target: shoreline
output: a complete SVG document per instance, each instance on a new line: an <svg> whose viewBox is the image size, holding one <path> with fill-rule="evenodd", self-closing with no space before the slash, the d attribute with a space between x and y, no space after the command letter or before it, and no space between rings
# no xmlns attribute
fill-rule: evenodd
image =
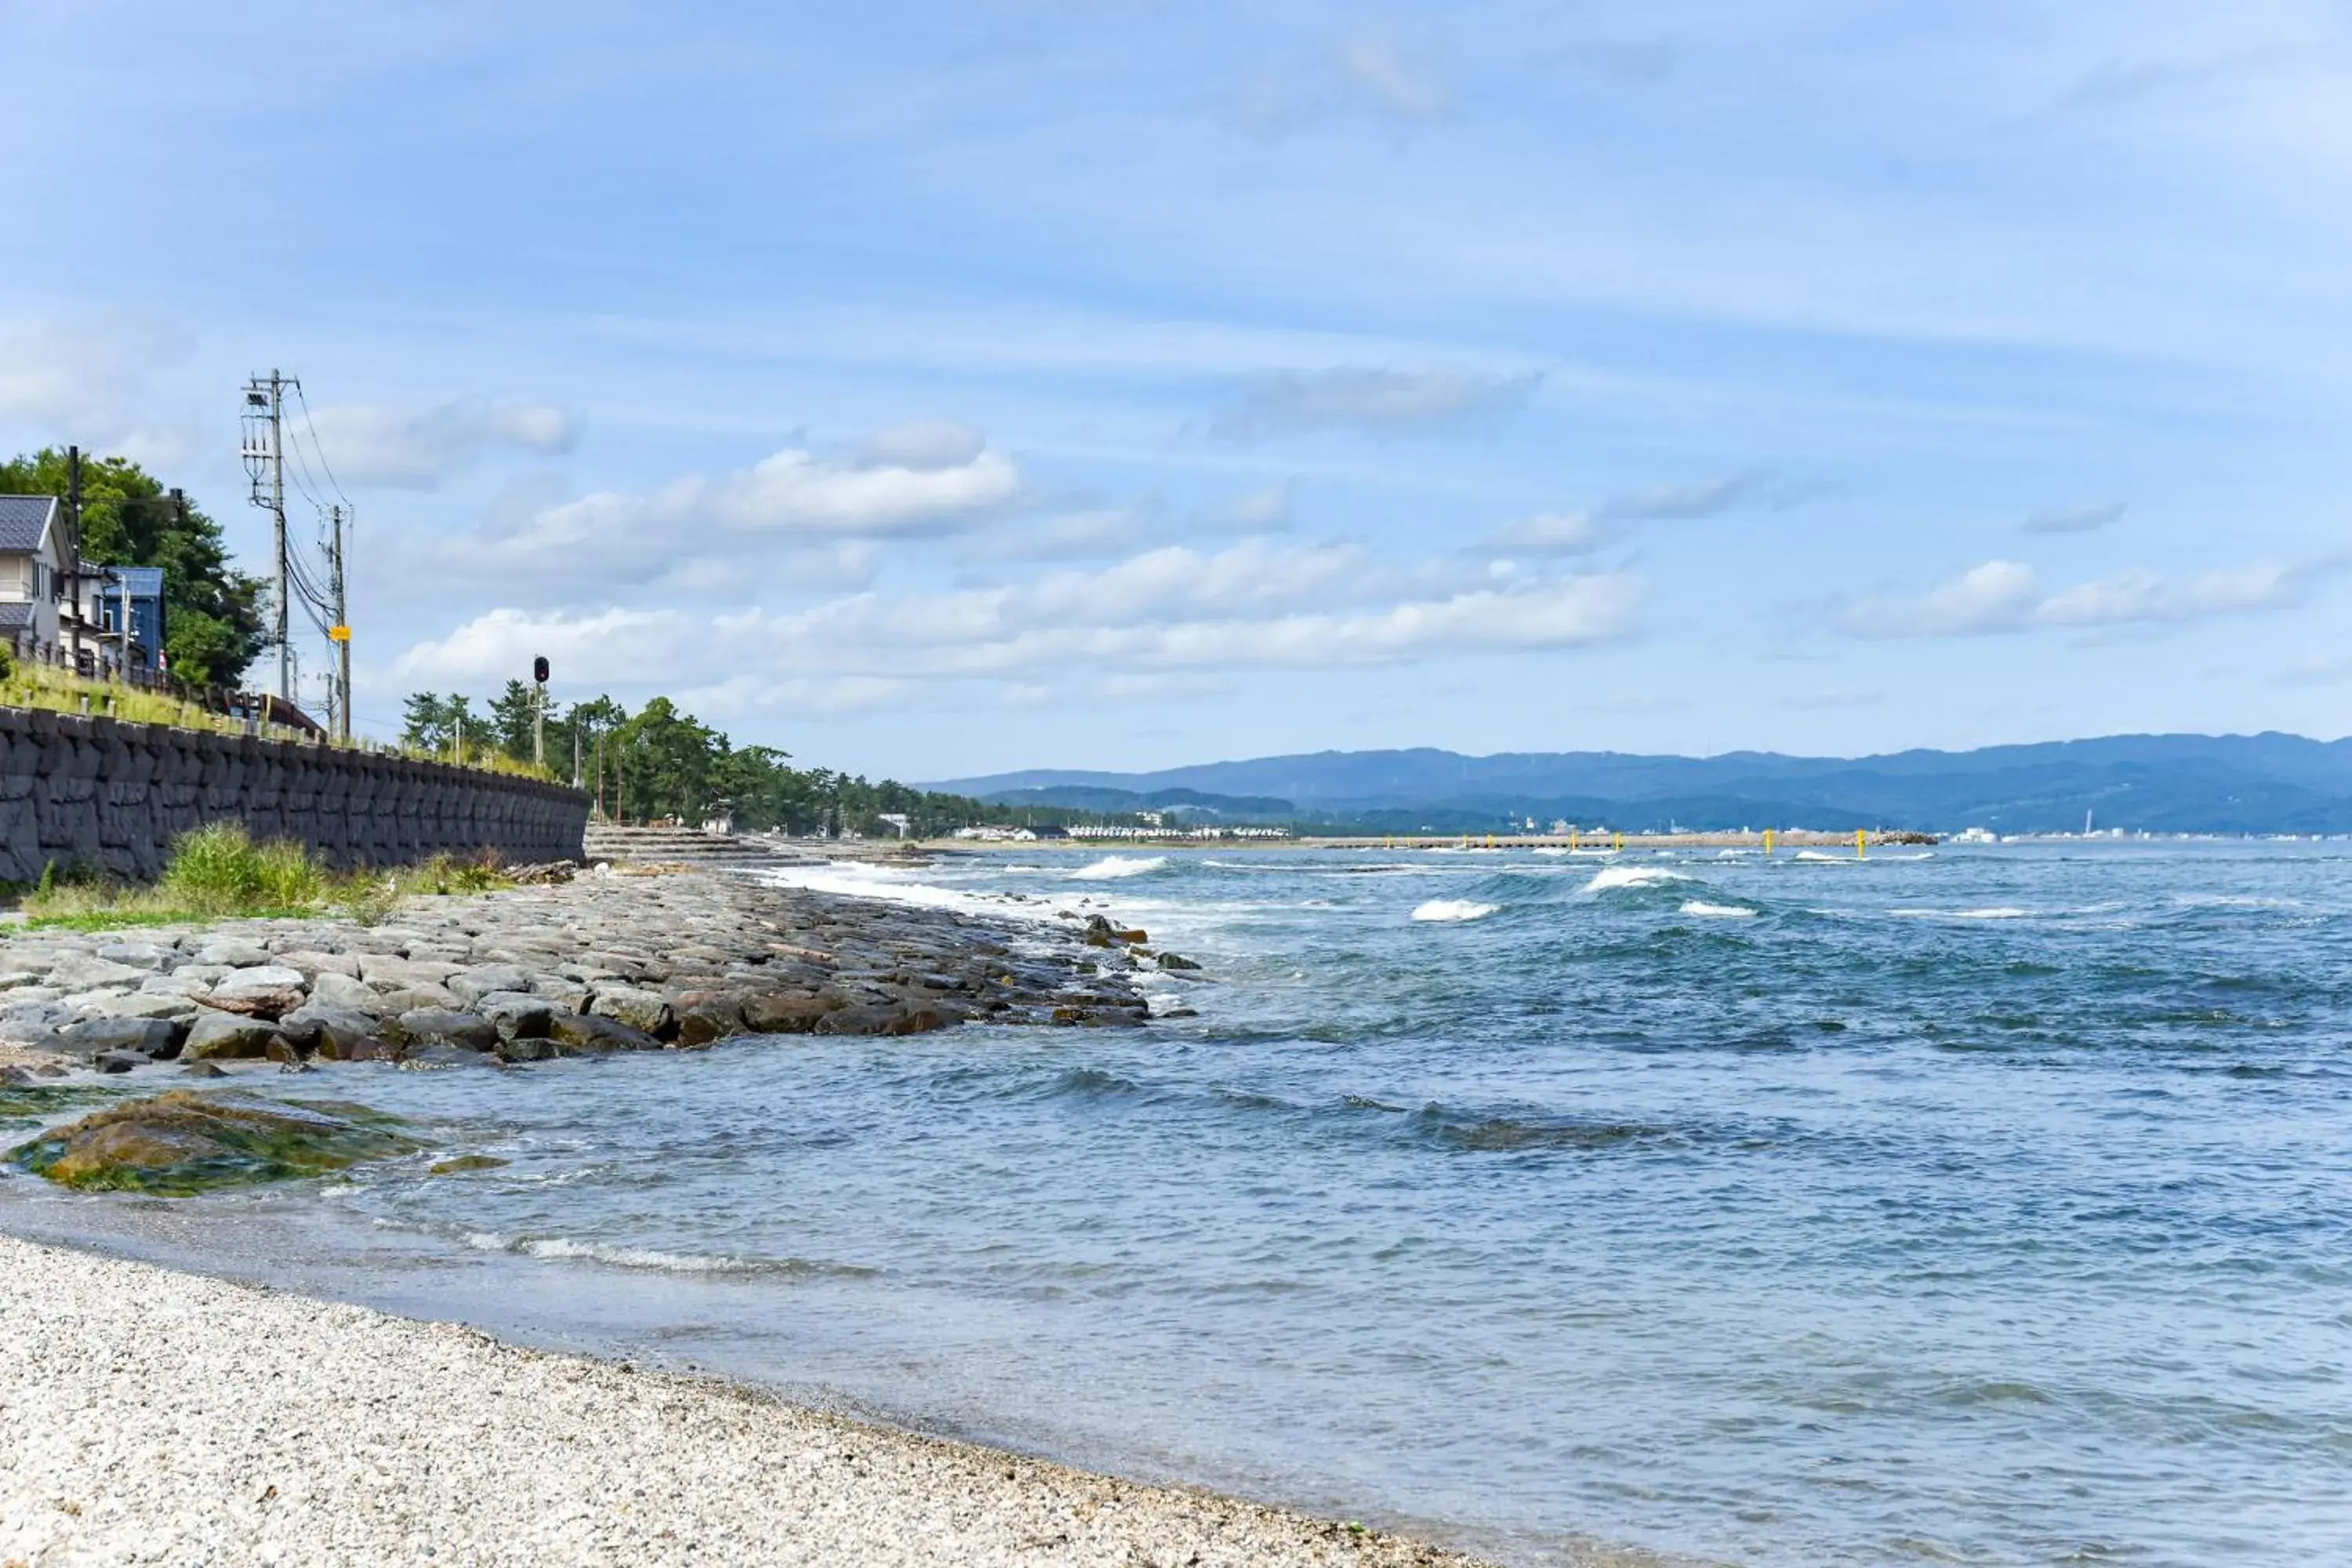
<svg viewBox="0 0 2352 1568"><path fill-rule="evenodd" d="M1150 1016L1136 979L1161 967L1163 957L1100 918L1025 921L787 885L738 871L667 870L597 875L484 894L412 899L376 924L332 914L88 931L52 928L0 934L0 1084L82 1069L110 1075L220 1075L378 1062L408 1068L517 1067L562 1058L687 1049L775 1034L912 1035L971 1021L1019 1025L1134 1026Z"/></svg>
<svg viewBox="0 0 2352 1568"><path fill-rule="evenodd" d="M446 1563L1108 1563L1482 1568L1481 1560L1359 1526L1202 1490L1128 1481L1015 1453L793 1405L742 1384L516 1346L456 1323L425 1321L0 1234L0 1320L18 1331L0 1365L0 1406L25 1437L0 1456L0 1560L337 1563L430 1560ZM1606 1552L1579 1560L1600 1568L1653 1561Z"/></svg>

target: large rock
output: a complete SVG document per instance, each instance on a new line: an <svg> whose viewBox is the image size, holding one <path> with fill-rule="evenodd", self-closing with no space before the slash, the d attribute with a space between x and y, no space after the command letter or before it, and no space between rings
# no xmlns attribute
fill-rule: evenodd
<svg viewBox="0 0 2352 1568"><path fill-rule="evenodd" d="M733 994L703 993L679 996L676 1009L677 1043L686 1047L698 1047L747 1032L741 998Z"/></svg>
<svg viewBox="0 0 2352 1568"><path fill-rule="evenodd" d="M485 995L496 993L524 993L531 988L532 977L520 967L513 964L488 964L461 972L449 977L443 984L463 1003L473 1004Z"/></svg>
<svg viewBox="0 0 2352 1568"><path fill-rule="evenodd" d="M272 959L267 950L253 942L241 938L226 937L215 940L199 948L193 957L197 964L223 966L234 969L268 964Z"/></svg>
<svg viewBox="0 0 2352 1568"><path fill-rule="evenodd" d="M165 1059L178 1055L190 1029L188 1025L164 1019L128 1017L92 1019L62 1029L57 1037L77 1054L93 1056L110 1051L134 1053L146 1059Z"/></svg>
<svg viewBox="0 0 2352 1568"><path fill-rule="evenodd" d="M175 948L152 942L128 942L102 945L96 953L100 959L153 973L160 973L173 966L180 955Z"/></svg>
<svg viewBox="0 0 2352 1568"><path fill-rule="evenodd" d="M142 991L126 994L110 995L93 1002L87 1010L91 1013L110 1017L189 1020L199 1011L197 1001L186 994Z"/></svg>
<svg viewBox="0 0 2352 1568"><path fill-rule="evenodd" d="M187 1060L225 1059L257 1059L266 1056L270 1042L280 1037L274 1023L235 1014L211 1011L194 1019L182 1046L181 1056Z"/></svg>
<svg viewBox="0 0 2352 1568"><path fill-rule="evenodd" d="M321 971L315 975L311 983L310 1001L314 1005L352 1010L377 1016L387 1016L392 1012L386 995L362 981L336 972Z"/></svg>
<svg viewBox="0 0 2352 1568"><path fill-rule="evenodd" d="M612 1019L599 1016L558 1013L551 1017L549 1033L565 1056L600 1055L616 1052L660 1050L663 1043L650 1035Z"/></svg>
<svg viewBox="0 0 2352 1568"><path fill-rule="evenodd" d="M626 987L599 988L589 1005L590 1016L607 1018L657 1037L665 1037L675 1029L674 1016L668 1002L657 993Z"/></svg>
<svg viewBox="0 0 2352 1568"><path fill-rule="evenodd" d="M213 987L199 999L209 1007L263 1019L275 1019L302 1005L306 998L303 977L299 971L282 965L262 965L239 970Z"/></svg>
<svg viewBox="0 0 2352 1568"><path fill-rule="evenodd" d="M291 1037L307 1041L319 1058L331 1061L379 1059L394 1054L381 1020L359 1010L322 1004L314 1000L280 1019L280 1028Z"/></svg>
<svg viewBox="0 0 2352 1568"><path fill-rule="evenodd" d="M546 998L522 992L503 991L485 994L475 1000L472 1009L492 1025L502 1041L510 1042L520 1038L545 1038L554 1009Z"/></svg>
<svg viewBox="0 0 2352 1568"><path fill-rule="evenodd" d="M306 979L314 982L321 974L332 974L357 980L361 973L358 958L349 953L331 953L308 949L296 949L275 955L275 963L299 971Z"/></svg>
<svg viewBox="0 0 2352 1568"><path fill-rule="evenodd" d="M26 1170L69 1187L184 1195L226 1185L313 1175L344 1169L357 1161L415 1152L423 1145L402 1132L394 1120L349 1106L304 1106L266 1101L241 1095L175 1090L156 1097L127 1101L48 1132L9 1152L6 1158Z"/></svg>
<svg viewBox="0 0 2352 1568"><path fill-rule="evenodd" d="M65 993L86 991L105 987L134 987L147 979L152 971L79 952L63 956L51 969L47 984Z"/></svg>
<svg viewBox="0 0 2352 1568"><path fill-rule="evenodd" d="M917 1005L882 1004L855 1005L828 1013L818 1022L815 1031L820 1034L898 1036L931 1031L959 1021L959 1015L941 1005L928 1003Z"/></svg>
<svg viewBox="0 0 2352 1568"><path fill-rule="evenodd" d="M457 997L438 984L421 984L398 988L380 994L379 1005L387 1016L395 1016L400 1013L421 1008L457 1009L459 1005Z"/></svg>
<svg viewBox="0 0 2352 1568"><path fill-rule="evenodd" d="M746 998L740 1010L746 1028L763 1033L807 1033L814 1031L825 1016L848 1006L848 1000L836 992L821 991L811 993L772 993Z"/></svg>
<svg viewBox="0 0 2352 1568"><path fill-rule="evenodd" d="M546 999L556 1012L582 1013L585 1010L591 994L589 985L555 974L539 976L530 986L532 994Z"/></svg>
<svg viewBox="0 0 2352 1568"><path fill-rule="evenodd" d="M499 1032L493 1024L473 1014L445 1008L424 1007L408 1010L393 1021L387 1032L403 1048L404 1060L428 1045L447 1044L479 1052L490 1050L499 1044Z"/></svg>

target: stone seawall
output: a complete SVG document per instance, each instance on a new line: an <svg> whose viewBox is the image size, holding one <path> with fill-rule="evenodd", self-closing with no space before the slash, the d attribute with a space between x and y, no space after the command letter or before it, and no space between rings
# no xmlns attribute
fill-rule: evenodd
<svg viewBox="0 0 2352 1568"><path fill-rule="evenodd" d="M331 747L17 709L0 709L0 879L31 883L48 864L92 868L127 879L150 879L160 871L172 840L183 832L216 820L242 821L257 839L296 839L338 866L402 864L446 852L462 855L493 847L510 861L539 862L580 858L590 801L579 791L524 778Z"/></svg>

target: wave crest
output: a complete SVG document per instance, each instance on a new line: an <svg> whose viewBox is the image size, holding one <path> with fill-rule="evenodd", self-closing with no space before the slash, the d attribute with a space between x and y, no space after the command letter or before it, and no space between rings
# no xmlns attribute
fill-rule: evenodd
<svg viewBox="0 0 2352 1568"><path fill-rule="evenodd" d="M1499 906L1465 900L1428 900L1412 910L1411 918L1416 921L1437 922L1458 922L1480 920L1496 912Z"/></svg>
<svg viewBox="0 0 2352 1568"><path fill-rule="evenodd" d="M1111 880L1143 875L1161 868L1167 865L1167 858L1163 856L1139 858L1125 857L1108 857L1080 868L1071 873L1071 879L1080 880Z"/></svg>

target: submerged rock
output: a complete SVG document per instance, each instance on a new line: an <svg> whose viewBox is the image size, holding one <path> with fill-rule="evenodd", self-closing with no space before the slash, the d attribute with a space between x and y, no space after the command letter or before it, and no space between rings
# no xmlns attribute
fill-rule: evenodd
<svg viewBox="0 0 2352 1568"><path fill-rule="evenodd" d="M395 1120L351 1104L275 1102L236 1093L203 1093L183 1089L119 1104L48 1132L10 1151L5 1158L26 1170L64 1185L87 1190L129 1190L170 1196L189 1195L220 1187L315 1175L343 1169L360 1161L417 1152L424 1145L398 1131Z"/></svg>

